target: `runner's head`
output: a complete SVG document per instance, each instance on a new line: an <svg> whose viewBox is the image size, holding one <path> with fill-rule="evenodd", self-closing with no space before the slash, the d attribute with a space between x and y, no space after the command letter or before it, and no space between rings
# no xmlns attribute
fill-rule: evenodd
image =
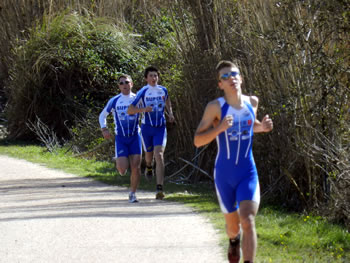
<svg viewBox="0 0 350 263"><path fill-rule="evenodd" d="M227 68L233 68L237 69L238 74L239 72L239 70L237 64L234 63L230 61L224 60L223 60L219 62L216 67L217 78L219 82L221 79L221 75L222 75L221 73L222 69Z"/></svg>
<svg viewBox="0 0 350 263"><path fill-rule="evenodd" d="M148 67L145 70L144 76L147 83L151 86L156 86L158 83L159 77L159 73L158 69L152 66Z"/></svg>
<svg viewBox="0 0 350 263"><path fill-rule="evenodd" d="M124 75L120 75L117 80L118 84L118 86L120 90L123 95L128 95L130 92L133 85L132 79L131 76L130 76L126 74L122 74Z"/></svg>
<svg viewBox="0 0 350 263"><path fill-rule="evenodd" d="M238 66L234 62L224 60L219 62L216 68L216 72L218 81L218 85L220 89L229 91L232 89L238 90L239 89L242 82L242 80Z"/></svg>

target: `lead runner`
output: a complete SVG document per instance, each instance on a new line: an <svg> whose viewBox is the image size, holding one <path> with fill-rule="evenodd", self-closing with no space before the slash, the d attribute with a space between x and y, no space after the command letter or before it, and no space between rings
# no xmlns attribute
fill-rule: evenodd
<svg viewBox="0 0 350 263"><path fill-rule="evenodd" d="M195 133L194 140L195 147L199 147L208 144L216 138L218 147L217 157L215 162L214 175L216 190L220 206L225 218L227 234L229 239L228 256L229 263L238 263L240 259L241 228L242 230L242 246L244 263L253 263L256 254L257 244L257 238L255 226L255 217L257 213L260 201L260 193L258 175L252 152L253 133L262 132L268 132L272 130L274 124L267 114L261 122L257 120L256 116L258 108L258 98L254 96L249 96L243 95L241 90L242 78L238 66L230 61L220 61L216 68L219 88L224 91L224 96L208 103L202 118Z"/></svg>

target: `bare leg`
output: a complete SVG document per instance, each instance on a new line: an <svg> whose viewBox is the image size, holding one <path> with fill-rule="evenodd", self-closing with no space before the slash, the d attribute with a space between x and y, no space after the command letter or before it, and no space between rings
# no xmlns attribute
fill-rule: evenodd
<svg viewBox="0 0 350 263"><path fill-rule="evenodd" d="M141 159L141 155L131 155L129 156L131 171L130 184L130 188L132 192L136 192L138 186L140 181L140 177L141 171L140 167Z"/></svg>
<svg viewBox="0 0 350 263"><path fill-rule="evenodd" d="M148 167L152 167L153 157L153 151L151 152L146 152L145 155L146 166Z"/></svg>
<svg viewBox="0 0 350 263"><path fill-rule="evenodd" d="M156 163L156 177L157 185L163 185L164 181L164 170L165 172L164 163L164 153L165 147L159 145L154 147L154 155Z"/></svg>
<svg viewBox="0 0 350 263"><path fill-rule="evenodd" d="M234 211L236 212L225 214L224 215L226 223L226 231L229 238L230 239L232 239L236 237L240 232L240 222L239 215L237 211Z"/></svg>
<svg viewBox="0 0 350 263"><path fill-rule="evenodd" d="M226 224L226 228L227 234L229 238L228 257L229 262L232 263L237 263L239 262L241 257L240 240L240 221L238 211L235 211L235 212L223 215L225 216Z"/></svg>
<svg viewBox="0 0 350 263"><path fill-rule="evenodd" d="M247 200L240 203L239 214L243 232L243 239L242 243L243 257L245 261L253 262L255 258L256 254L257 244L257 238L255 226L255 217L257 213L259 205L256 202Z"/></svg>
<svg viewBox="0 0 350 263"><path fill-rule="evenodd" d="M125 175L127 171L129 165L129 161L127 157L121 156L123 157L118 157L116 161L116 166L118 171L121 175Z"/></svg>

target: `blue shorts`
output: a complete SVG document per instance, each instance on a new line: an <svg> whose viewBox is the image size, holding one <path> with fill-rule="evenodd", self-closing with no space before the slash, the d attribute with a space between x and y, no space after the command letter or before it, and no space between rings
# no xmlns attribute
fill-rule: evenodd
<svg viewBox="0 0 350 263"><path fill-rule="evenodd" d="M120 157L127 157L131 155L140 155L142 151L141 140L139 133L129 137L126 137L118 135L115 136L115 155L117 158Z"/></svg>
<svg viewBox="0 0 350 263"><path fill-rule="evenodd" d="M142 123L141 129L141 133L143 146L145 152L151 152L154 150L154 146L161 146L165 147L166 146L167 138L167 133L166 126L158 127L154 127L149 125L143 124Z"/></svg>
<svg viewBox="0 0 350 263"><path fill-rule="evenodd" d="M219 169L215 169L214 171L216 191L222 213L231 213L237 210L241 201L250 200L248 201L253 201L259 204L260 202L260 190L258 177L255 172L247 171L242 174L238 175L236 170L235 172L231 171L233 170L224 172Z"/></svg>

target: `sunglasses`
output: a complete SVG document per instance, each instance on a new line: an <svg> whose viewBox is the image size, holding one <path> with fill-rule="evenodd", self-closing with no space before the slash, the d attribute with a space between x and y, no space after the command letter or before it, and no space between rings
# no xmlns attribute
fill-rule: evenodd
<svg viewBox="0 0 350 263"><path fill-rule="evenodd" d="M124 81L119 82L119 85L129 84L131 82L129 81L125 80L127 81L122 82Z"/></svg>
<svg viewBox="0 0 350 263"><path fill-rule="evenodd" d="M220 79L227 80L232 76L233 77L239 76L241 74L237 71L231 71L233 72L226 73L221 75L220 78Z"/></svg>

